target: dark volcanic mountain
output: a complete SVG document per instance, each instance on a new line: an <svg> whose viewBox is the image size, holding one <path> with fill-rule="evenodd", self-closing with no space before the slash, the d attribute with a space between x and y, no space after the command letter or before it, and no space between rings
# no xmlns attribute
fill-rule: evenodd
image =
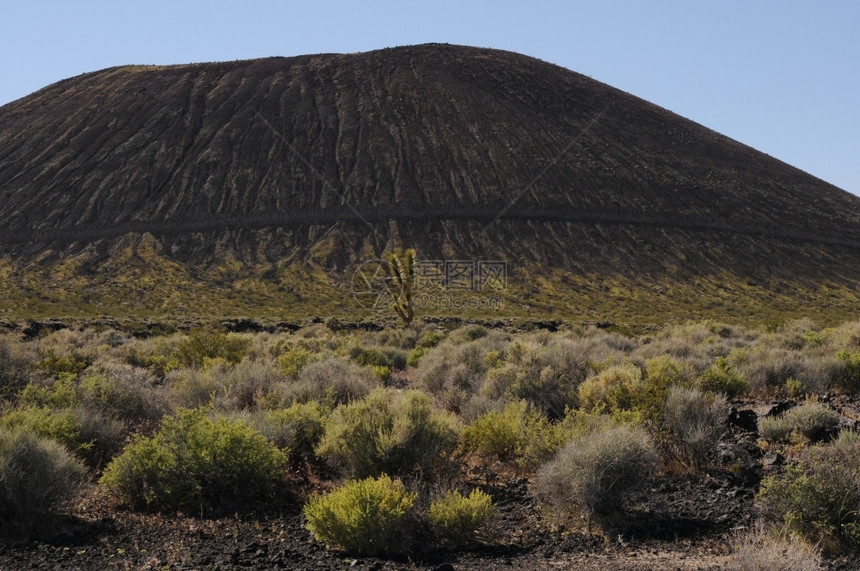
<svg viewBox="0 0 860 571"><path fill-rule="evenodd" d="M566 69L509 52L442 45L427 45L345 55L332 54L197 65L119 67L68 79L0 108L0 246L11 288L26 289L28 270L63 267L62 276L86 291L88 275L110 286L110 272L122 272L123 248L136 254L144 242L159 260L207 285L212 269L233 262L233 277L293 267L317 267L336 281L358 262L395 247L416 247L422 259L501 260L545 275L593 276L694 282L703 276L731 276L750 283L780 280L816 286L827 283L854 288L860 276L860 199L792 167L651 104Z"/></svg>

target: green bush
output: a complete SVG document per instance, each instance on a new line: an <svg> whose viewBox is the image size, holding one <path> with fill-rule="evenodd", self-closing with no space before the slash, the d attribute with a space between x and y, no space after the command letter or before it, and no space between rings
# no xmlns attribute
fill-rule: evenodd
<svg viewBox="0 0 860 571"><path fill-rule="evenodd" d="M0 529L7 533L28 539L38 526L42 527L47 524L50 517L62 509L76 494L85 483L86 471L80 461L75 458L61 445L53 440L42 438L26 430L0 428L0 512L3 516L0 520Z"/></svg>
<svg viewBox="0 0 860 571"><path fill-rule="evenodd" d="M370 347L364 347L356 346L351 349L350 354L351 358L359 364L363 366L374 366L387 367L391 368L395 366L394 360L378 348Z"/></svg>
<svg viewBox="0 0 860 571"><path fill-rule="evenodd" d="M777 416L769 416L763 417L758 420L758 430L760 437L770 442L787 442L793 432L793 428L786 420L782 414Z"/></svg>
<svg viewBox="0 0 860 571"><path fill-rule="evenodd" d="M362 555L376 555L406 551L405 540L407 536L404 523L416 499L416 495L407 492L402 482L383 475L378 478L370 478L351 482L327 494L314 497L306 503L303 510L307 523L307 527L318 541L330 548L339 548L351 554Z"/></svg>
<svg viewBox="0 0 860 571"><path fill-rule="evenodd" d="M725 357L719 357L713 365L702 373L700 377L700 389L723 394L729 399L738 397L742 394L749 388L749 384L742 374L735 371Z"/></svg>
<svg viewBox="0 0 860 571"><path fill-rule="evenodd" d="M495 511L495 506L490 495L478 489L474 489L467 497L456 491L451 491L432 501L430 505L427 517L432 527L438 536L457 544L464 543L473 537L483 527L489 522Z"/></svg>
<svg viewBox="0 0 860 571"><path fill-rule="evenodd" d="M509 404L501 411L490 411L481 415L465 428L463 434L463 446L467 451L474 452L485 458L494 459L506 463L515 463L519 468L529 470L550 459L565 442L569 435L564 429L564 425L554 425L538 410L524 400L519 400Z"/></svg>
<svg viewBox="0 0 860 571"><path fill-rule="evenodd" d="M855 393L860 389L860 352L853 352L843 349L836 353L836 358L839 364L839 370L835 379L835 385L846 392Z"/></svg>
<svg viewBox="0 0 860 571"><path fill-rule="evenodd" d="M48 349L42 359L34 363L36 368L47 372L53 376L58 376L64 374L69 374L76 377L88 367L92 364L92 360L89 356L74 352L65 355L59 354L53 349Z"/></svg>
<svg viewBox="0 0 860 571"><path fill-rule="evenodd" d="M159 338L157 342L149 340L134 340L122 346L120 353L123 360L128 364L134 367L146 369L158 378L163 378L167 373L183 367L173 347L169 346L168 341L175 341L175 338Z"/></svg>
<svg viewBox="0 0 860 571"><path fill-rule="evenodd" d="M413 368L418 367L422 358L428 352L429 348L421 346L416 347L409 351L407 358L407 365Z"/></svg>
<svg viewBox="0 0 860 571"><path fill-rule="evenodd" d="M832 431L838 427L840 418L837 412L819 403L812 401L808 401L803 404L786 411L784 417L789 426L810 441L815 442L823 439Z"/></svg>
<svg viewBox="0 0 860 571"><path fill-rule="evenodd" d="M18 395L18 401L21 405L56 408L61 408L74 406L80 403L80 397L76 380L76 375L69 373L61 373L49 383L31 382L24 387Z"/></svg>
<svg viewBox="0 0 860 571"><path fill-rule="evenodd" d="M719 438L727 415L727 402L724 396L710 397L697 390L680 387L672 387L667 394L663 415L663 426L666 436L666 442L673 451L676 458L690 467L698 469L705 465L708 452L713 449Z"/></svg>
<svg viewBox="0 0 860 571"><path fill-rule="evenodd" d="M602 524L611 522L620 514L626 494L653 477L656 470L658 458L650 438L644 430L626 426L622 426L595 431L584 437L575 438L558 452L555 458L540 469L535 485L538 497L560 515L569 516L577 513L583 516L589 526L592 520Z"/></svg>
<svg viewBox="0 0 860 571"><path fill-rule="evenodd" d="M176 356L181 364L188 367L203 368L210 361L221 359L231 364L236 364L244 358L251 340L237 334L227 334L219 332L211 332L196 330L178 344L176 351Z"/></svg>
<svg viewBox="0 0 860 571"><path fill-rule="evenodd" d="M252 417L252 425L277 446L287 453L291 462L310 461L315 457L314 450L324 434L330 410L316 401L312 401L305 403L295 403L288 408L266 411Z"/></svg>
<svg viewBox="0 0 860 571"><path fill-rule="evenodd" d="M438 330L430 330L425 332L418 341L417 346L428 349L436 346L445 340L446 336L444 332L437 329Z"/></svg>
<svg viewBox="0 0 860 571"><path fill-rule="evenodd" d="M273 497L283 479L286 457L261 434L242 422L223 418L212 420L203 409L180 411L175 418L166 418L156 434L149 438L140 438L128 447L106 467L100 482L124 502L135 507L156 509L181 508L199 512L204 509L224 509L241 506L246 502L258 501Z"/></svg>
<svg viewBox="0 0 860 571"><path fill-rule="evenodd" d="M748 390L756 395L768 396L781 391L790 378L806 381L809 373L810 360L807 354L785 348L760 345L750 349L741 349L733 350L727 357L727 361L735 372L743 377L749 384Z"/></svg>
<svg viewBox="0 0 860 571"><path fill-rule="evenodd" d="M488 330L483 325L469 325L458 328L450 333L449 337L455 344L482 339L488 335Z"/></svg>
<svg viewBox="0 0 860 571"><path fill-rule="evenodd" d="M60 373L53 381L28 383L18 395L19 406L58 409L86 406L90 410L97 410L120 420L157 420L163 412L164 407L162 394L154 386L154 379L148 371L121 364L94 365L93 369L99 368L95 373L86 375L81 379L70 373Z"/></svg>
<svg viewBox="0 0 860 571"><path fill-rule="evenodd" d="M56 440L91 465L97 465L111 457L118 451L125 433L125 426L121 421L107 417L97 410L81 407L55 409L47 407L26 406L5 412L0 419L0 425L9 429L21 428L34 433L39 437Z"/></svg>
<svg viewBox="0 0 860 571"><path fill-rule="evenodd" d="M855 550L860 549L860 446L860 438L855 432L843 431L833 443L812 446L804 450L797 461L787 466L784 472L764 478L756 500L766 517L779 528L799 534L812 544L819 544L828 551L834 553L849 549Z"/></svg>
<svg viewBox="0 0 860 571"><path fill-rule="evenodd" d="M643 419L658 427L663 421L664 409L667 398L671 390L676 387L692 388L693 382L693 373L687 365L667 355L662 355L645 361L645 376L642 382L632 384L631 409L639 413Z"/></svg>
<svg viewBox="0 0 860 571"><path fill-rule="evenodd" d="M413 390L400 392L393 389L378 388L361 400L337 407L333 412L324 436L316 451L318 455L345 469L352 476L358 478L377 476L384 473L396 476L418 475L428 478L447 467L459 442L460 428L453 416L448 413L434 410L432 400L422 392Z"/></svg>
<svg viewBox="0 0 860 571"><path fill-rule="evenodd" d="M581 407L585 409L593 409L604 408L611 411L618 410L631 410L637 402L637 398L643 387L642 370L631 364L612 366L589 378L579 386L579 399Z"/></svg>
<svg viewBox="0 0 860 571"><path fill-rule="evenodd" d="M759 433L765 439L773 442L786 441L794 432L812 442L816 442L823 439L838 426L840 417L834 410L814 401L808 401L787 411L783 415L776 417L765 417L759 420Z"/></svg>
<svg viewBox="0 0 860 571"><path fill-rule="evenodd" d="M317 359L317 355L301 345L294 345L277 357L277 362L280 372L285 376L291 378L297 378L302 368L309 363Z"/></svg>

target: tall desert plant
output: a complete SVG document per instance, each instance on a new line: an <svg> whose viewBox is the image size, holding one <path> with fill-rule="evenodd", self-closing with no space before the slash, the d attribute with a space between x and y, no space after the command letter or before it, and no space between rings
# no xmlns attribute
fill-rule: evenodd
<svg viewBox="0 0 860 571"><path fill-rule="evenodd" d="M396 291L391 292L394 299L393 306L394 310L407 326L411 324L414 318L413 293L415 262L415 249L406 249L401 257L394 253L390 254L388 258L388 266L392 284L396 287Z"/></svg>

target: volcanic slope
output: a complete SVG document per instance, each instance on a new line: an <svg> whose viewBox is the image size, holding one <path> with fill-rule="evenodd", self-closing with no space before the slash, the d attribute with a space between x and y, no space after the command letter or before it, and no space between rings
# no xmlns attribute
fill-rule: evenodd
<svg viewBox="0 0 860 571"><path fill-rule="evenodd" d="M446 45L422 45L355 54L329 54L193 65L117 67L64 80L0 108L0 277L7 293L1 310L10 316L80 313L122 315L134 307L145 313L361 314L348 295L351 272L363 261L400 247L416 247L422 260L507 261L506 312L518 315L642 318L650 309L693 317L790 312L817 304L840 315L857 311L857 284L860 279L860 199L801 171L652 104L568 70L511 52Z"/></svg>

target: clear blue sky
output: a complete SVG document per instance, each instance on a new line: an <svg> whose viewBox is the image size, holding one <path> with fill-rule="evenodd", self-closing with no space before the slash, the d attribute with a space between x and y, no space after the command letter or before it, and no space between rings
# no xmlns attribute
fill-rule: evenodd
<svg viewBox="0 0 860 571"><path fill-rule="evenodd" d="M220 2L149 0L145 2L4 0L0 4L0 106L61 79L115 65L184 63L327 52L353 52L425 42L442 42L505 49L533 56L579 72L657 104L791 164L855 194L860 194L860 0L685 0L503 1L439 0L421 2L372 0L338 1L270 1Z"/></svg>

